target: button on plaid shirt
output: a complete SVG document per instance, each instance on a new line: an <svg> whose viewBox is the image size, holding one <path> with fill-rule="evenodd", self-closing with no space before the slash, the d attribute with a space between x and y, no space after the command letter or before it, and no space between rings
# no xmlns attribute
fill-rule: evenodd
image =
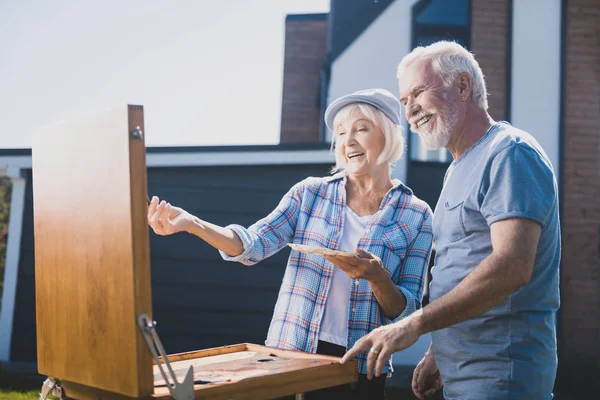
<svg viewBox="0 0 600 400"><path fill-rule="evenodd" d="M412 191L395 179L393 186L385 196L378 211L373 217L357 246L378 256L391 279L407 300L406 307L398 317L392 320L383 313L367 281L357 278L351 285L349 295L347 348L351 347L360 338L379 326L399 320L420 308L426 272L432 245L432 212L427 204L413 195ZM346 175L342 172L333 176L322 178L310 177L294 185L271 213L248 228L237 225L227 226L238 234L244 246L243 254L233 257L220 253L225 260L237 261L250 266L274 254L290 243L294 243L339 249L344 221L346 202ZM289 258L265 344L270 347L316 353L322 319L333 273L335 266L319 255L302 253L292 250ZM360 373L366 373L366 352L358 357ZM391 358L385 366L384 372L392 372Z"/></svg>

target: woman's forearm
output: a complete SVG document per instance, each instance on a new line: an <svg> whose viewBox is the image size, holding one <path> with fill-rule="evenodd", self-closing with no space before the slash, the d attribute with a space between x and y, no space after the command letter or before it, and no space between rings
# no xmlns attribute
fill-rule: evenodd
<svg viewBox="0 0 600 400"><path fill-rule="evenodd" d="M404 310L406 306L406 299L382 268L382 275L380 279L369 280L369 283L374 294L383 312L388 318L393 319L399 316Z"/></svg>
<svg viewBox="0 0 600 400"><path fill-rule="evenodd" d="M222 251L228 255L234 257L241 254L244 250L243 244L239 237L233 230L209 223L194 216L189 226L185 230L189 233L196 235L215 248Z"/></svg>

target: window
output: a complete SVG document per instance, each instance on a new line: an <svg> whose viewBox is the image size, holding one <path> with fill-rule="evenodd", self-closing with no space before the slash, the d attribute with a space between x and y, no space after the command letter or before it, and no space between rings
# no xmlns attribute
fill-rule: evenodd
<svg viewBox="0 0 600 400"><path fill-rule="evenodd" d="M469 49L470 43L470 20L471 0L423 0L414 5L412 14L413 28L412 47L425 46L439 40L446 40L455 41ZM410 157L411 161L421 161L447 163L453 159L447 149L427 150L422 145L417 134L410 132L409 139Z"/></svg>

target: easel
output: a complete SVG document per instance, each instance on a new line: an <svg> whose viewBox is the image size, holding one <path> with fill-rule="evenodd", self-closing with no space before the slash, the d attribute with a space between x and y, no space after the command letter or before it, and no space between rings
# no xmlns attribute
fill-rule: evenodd
<svg viewBox="0 0 600 400"><path fill-rule="evenodd" d="M161 399L187 400L196 399L267 399L296 394L298 400L304 392L357 381L357 363L339 364L339 358L275 349L248 343L170 355L163 348L153 323L150 278L149 236L146 215L147 189L143 110L142 106L125 106L86 117L49 126L36 132L32 150L33 174L38 372L49 377L43 386L43 393L51 392L64 398L84 400Z"/></svg>

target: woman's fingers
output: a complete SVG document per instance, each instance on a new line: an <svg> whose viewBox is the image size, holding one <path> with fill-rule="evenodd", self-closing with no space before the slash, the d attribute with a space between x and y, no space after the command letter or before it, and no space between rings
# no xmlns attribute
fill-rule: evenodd
<svg viewBox="0 0 600 400"><path fill-rule="evenodd" d="M172 206L172 205L164 200L160 201L157 196L153 196L148 207L147 217L148 223L156 234L161 235L169 235L173 233L178 229L177 222L172 221L185 211L180 208Z"/></svg>
<svg viewBox="0 0 600 400"><path fill-rule="evenodd" d="M369 259L373 258L373 257L372 253L371 253L359 248L355 248L355 253L361 258L365 258Z"/></svg>
<svg viewBox="0 0 600 400"><path fill-rule="evenodd" d="M148 221L150 225L154 230L156 234L162 234L163 226L160 220L161 215L166 205L166 203L163 199L158 205Z"/></svg>
<svg viewBox="0 0 600 400"><path fill-rule="evenodd" d="M159 198L155 196L153 196L148 206L147 214L148 216L148 220L150 220L155 211L157 207L159 202Z"/></svg>
<svg viewBox="0 0 600 400"><path fill-rule="evenodd" d="M339 267L343 267L344 265L344 263L339 260L336 256L326 255L322 256L329 261L331 263Z"/></svg>
<svg viewBox="0 0 600 400"><path fill-rule="evenodd" d="M155 210L154 215L153 213L152 219L156 222L160 222L160 218L165 206L166 206L166 203L163 199L158 205Z"/></svg>
<svg viewBox="0 0 600 400"><path fill-rule="evenodd" d="M336 265L346 270L350 270L355 266L347 262L347 260L341 257L335 256L333 256L330 261Z"/></svg>
<svg viewBox="0 0 600 400"><path fill-rule="evenodd" d="M169 203L165 203L164 207L163 208L159 217L159 223L164 227L168 226L170 209L171 207Z"/></svg>
<svg viewBox="0 0 600 400"><path fill-rule="evenodd" d="M366 277L373 267L371 263L376 260L357 257L339 256L325 256L325 258L353 279L359 278L360 279L367 279Z"/></svg>

